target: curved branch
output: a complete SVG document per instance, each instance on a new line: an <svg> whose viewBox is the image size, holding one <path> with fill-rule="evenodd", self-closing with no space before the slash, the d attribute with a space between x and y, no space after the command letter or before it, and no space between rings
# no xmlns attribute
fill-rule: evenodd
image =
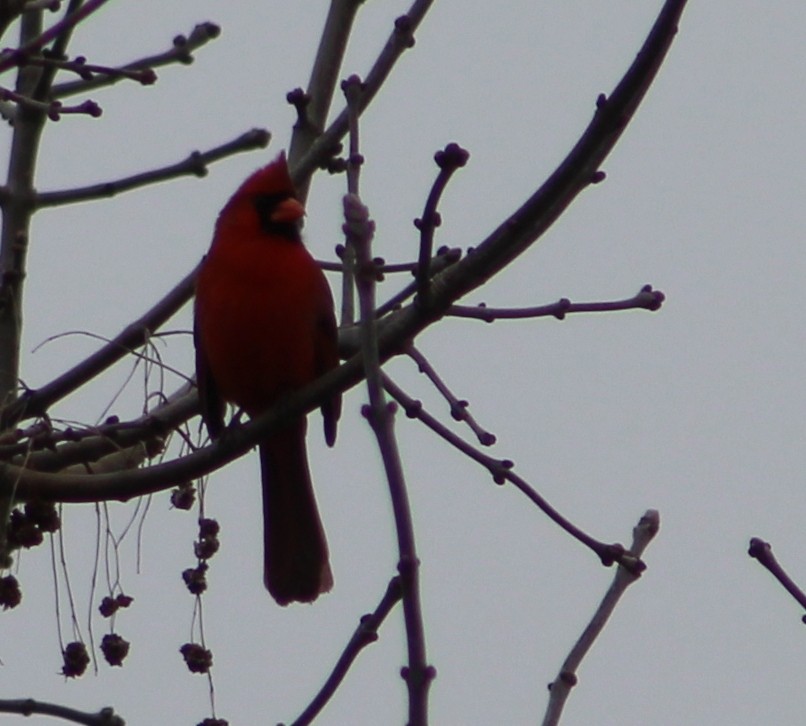
<svg viewBox="0 0 806 726"><path fill-rule="evenodd" d="M432 256L434 232L441 223L441 219L437 209L439 201L450 179L457 170L465 165L470 153L452 141L442 150L436 153L434 158L440 170L427 198L422 216L413 222L420 232L420 246L416 274L419 295L424 298L428 293L428 285L430 274L429 264Z"/></svg>
<svg viewBox="0 0 806 726"><path fill-rule="evenodd" d="M243 426L229 428L216 442L182 457L146 468L109 474L88 475L72 474L56 474L27 470L8 464L0 464L0 495L13 491L16 500L42 499L48 501L74 502L93 502L115 500L126 500L172 487L179 483L203 476L238 458L291 418L310 412L335 391L343 391L362 380L363 364L359 355L277 405L261 416ZM174 406L181 407L188 417L198 410L196 395L193 393L176 401Z"/></svg>
<svg viewBox="0 0 806 726"><path fill-rule="evenodd" d="M513 214L467 256L433 277L427 304L417 300L379 320L379 353L381 362L403 351L407 342L445 314L453 303L488 280L537 240L593 178L595 172L617 141L652 81L677 31L677 23L687 0L667 0L639 54L609 99L601 102L593 119L579 141L551 177ZM119 475L65 476L24 471L7 465L0 467L0 490L7 491L16 484L16 495L22 499L37 497L59 501L95 501L107 499L125 499L166 488L177 482L201 476L241 455L288 417L298 416L311 410L321 401L356 384L363 376L363 365L360 357L353 358L247 425L230 431L217 443L176 460L145 469L125 472Z"/></svg>
<svg viewBox="0 0 806 726"><path fill-rule="evenodd" d="M496 436L481 427L469 410L469 402L463 399L459 399L451 390L424 354L412 343L407 348L406 353L416 364L419 372L425 375L436 389L449 405L451 417L456 421L464 422L473 433L482 446L491 446L496 443Z"/></svg>
<svg viewBox="0 0 806 726"><path fill-rule="evenodd" d="M484 283L524 251L545 232L587 185L596 180L599 167L618 141L652 82L676 34L678 21L687 0L667 0L636 58L609 98L600 95L594 117L577 143L559 166L536 192L462 261L447 270L435 279L429 305L437 315L444 313L454 300Z"/></svg>

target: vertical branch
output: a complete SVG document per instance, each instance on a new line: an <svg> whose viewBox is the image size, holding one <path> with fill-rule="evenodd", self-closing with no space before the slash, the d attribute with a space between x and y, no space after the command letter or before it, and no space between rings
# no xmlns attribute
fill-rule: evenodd
<svg viewBox="0 0 806 726"><path fill-rule="evenodd" d="M5 195L2 200L3 221L0 242L0 402L6 403L15 397L19 371L19 350L22 320L22 295L30 218L32 213L33 179L37 149L45 118L41 110L21 105L16 116L13 133ZM42 28L42 10L23 14L21 25L21 46L40 35ZM21 95L30 95L37 84L41 70L33 66L23 66L18 72L15 91Z"/></svg>
<svg viewBox="0 0 806 726"><path fill-rule="evenodd" d="M356 272L356 249L352 237L348 234L345 239L345 244L340 253L342 264L342 299L341 326L352 326L355 322L355 303L354 296ZM363 162L363 158L360 153L358 119L358 113L351 113L349 123L349 150L346 167L348 193L357 197L359 188L360 167ZM364 90L363 84L357 75L352 75L341 84L349 108L357 108Z"/></svg>
<svg viewBox="0 0 806 726"><path fill-rule="evenodd" d="M62 21L64 27L56 37L51 48L52 56L60 59L66 52L67 46L72 35L72 31L75 26L68 22L81 10L83 0L70 0L69 4ZM58 67L54 64L43 68L36 86L31 95L36 100L44 102L50 97L52 85Z"/></svg>
<svg viewBox="0 0 806 726"><path fill-rule="evenodd" d="M289 150L289 164L293 170L323 131L331 105L339 73L354 19L363 0L331 0L330 6L311 73L307 89L304 93L299 88L288 95L288 99L297 109L298 119L293 132ZM354 254L348 243L342 256L343 267L341 325L352 325L355 319L353 294L354 286ZM297 181L296 188L297 197L304 205L310 188L311 174Z"/></svg>
<svg viewBox="0 0 806 726"><path fill-rule="evenodd" d="M414 46L414 33L435 0L413 0L408 12L396 19L393 30L383 49L365 78L366 92L362 94L360 106L356 111L359 116L370 103L382 86L397 61L406 49ZM292 166L292 177L298 186L324 161L331 157L334 149L348 130L348 119L349 109L343 109L323 133L317 137L314 143Z"/></svg>
<svg viewBox="0 0 806 726"><path fill-rule="evenodd" d="M420 232L420 247L416 274L418 293L422 301L426 300L429 291L430 263L433 252L433 238L435 230L441 223L441 218L437 210L439 200L450 178L457 169L462 167L466 164L470 154L457 144L452 142L434 155L434 159L440 170L427 199L422 217L415 220L415 225Z"/></svg>
<svg viewBox="0 0 806 726"><path fill-rule="evenodd" d="M289 166L294 168L323 130L331 104L347 43L357 11L363 0L332 0L304 98L295 103L298 110L299 117L292 136L289 152ZM307 197L310 181L310 176L297 185L297 197L304 203Z"/></svg>
<svg viewBox="0 0 806 726"><path fill-rule="evenodd" d="M387 402L383 388L375 313L375 291L376 273L371 257L371 243L375 227L358 195L358 171L361 160L357 144L357 134L352 133L350 161L348 165L350 192L344 197L345 235L354 247L356 256L356 284L360 309L361 341L369 401L362 411L369 422L377 440L385 471L394 515L399 553L399 569L409 665L401 670L407 685L409 706L408 726L425 726L428 721L428 687L435 674L434 669L427 665L425 639L419 588L419 563L416 552L413 524L405 479L394 432L394 415L397 409L395 402ZM358 111L361 100L361 85L359 79L352 77L345 83L345 93L350 111L350 129L357 133Z"/></svg>
<svg viewBox="0 0 806 726"><path fill-rule="evenodd" d="M6 404L16 399L19 374L20 352L22 328L22 304L28 242L34 195L33 179L39 143L46 117L41 109L20 105L14 123L5 195L1 200L3 218L0 236L0 404ZM35 10L23 14L20 27L20 45L24 46L41 35L43 10ZM20 67L17 75L16 92L29 97L40 81L41 68L29 65ZM6 528L12 502L11 498L2 498L0 502L0 566L6 565Z"/></svg>

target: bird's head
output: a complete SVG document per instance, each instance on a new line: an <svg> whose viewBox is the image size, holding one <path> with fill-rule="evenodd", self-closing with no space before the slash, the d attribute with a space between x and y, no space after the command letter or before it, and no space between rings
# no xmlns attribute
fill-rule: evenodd
<svg viewBox="0 0 806 726"><path fill-rule="evenodd" d="M296 197L295 189L288 170L285 152L281 152L276 159L247 178L226 204L219 217L219 224L235 224L248 227L251 231L277 235L295 240L299 240L299 222L305 213L304 207Z"/></svg>

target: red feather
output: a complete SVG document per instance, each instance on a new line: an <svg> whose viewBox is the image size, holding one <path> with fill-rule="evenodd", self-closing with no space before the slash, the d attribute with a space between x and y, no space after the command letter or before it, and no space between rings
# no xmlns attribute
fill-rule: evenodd
<svg viewBox="0 0 806 726"><path fill-rule="evenodd" d="M195 311L196 364L203 415L213 437L222 433L223 402L233 403L254 417L264 412L284 396L304 386L338 364L336 320L331 292L323 273L300 240L299 221L304 211L296 197L283 153L275 161L251 175L232 196L219 215L211 248L202 264L197 281ZM260 445L264 516L265 584L278 603L310 602L332 587L327 545L313 490L305 447L306 422L304 416L274 434ZM322 406L327 442L332 445L340 412L339 396Z"/></svg>

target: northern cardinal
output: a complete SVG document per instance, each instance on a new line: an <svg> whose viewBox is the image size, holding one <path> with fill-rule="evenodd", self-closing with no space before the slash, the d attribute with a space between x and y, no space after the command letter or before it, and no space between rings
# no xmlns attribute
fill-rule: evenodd
<svg viewBox="0 0 806 726"><path fill-rule="evenodd" d="M337 327L332 296L324 274L302 243L299 224L305 210L296 197L283 153L276 160L254 173L241 185L219 214L211 247L203 261L197 278L194 333L197 378L204 419L213 439L222 433L225 402L234 403L253 417L264 412L285 395L309 383L338 364ZM280 606L293 602L310 602L331 589L333 582L324 530L319 516L306 455L306 419L303 415L272 434L260 446L264 531L264 584ZM321 405L326 442L333 446L341 405L339 395Z"/></svg>

